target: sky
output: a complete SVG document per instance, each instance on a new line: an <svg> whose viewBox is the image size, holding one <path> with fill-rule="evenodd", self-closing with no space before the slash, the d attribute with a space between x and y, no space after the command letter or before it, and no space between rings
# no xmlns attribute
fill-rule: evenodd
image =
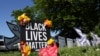
<svg viewBox="0 0 100 56"><path fill-rule="evenodd" d="M13 35L13 34L8 27L6 23L6 21L10 22L13 18L11 15L11 14L13 10L22 9L26 7L27 6L32 6L33 4L31 0L0 0L0 35L3 35L8 37L12 37Z"/></svg>
<svg viewBox="0 0 100 56"><path fill-rule="evenodd" d="M9 37L15 36L13 34L8 27L6 23L7 21L10 22L13 18L11 15L12 11L15 10L22 9L26 7L27 6L32 6L33 4L34 3L30 0L0 0L0 35L6 36ZM55 36L55 33L51 33L52 36Z"/></svg>

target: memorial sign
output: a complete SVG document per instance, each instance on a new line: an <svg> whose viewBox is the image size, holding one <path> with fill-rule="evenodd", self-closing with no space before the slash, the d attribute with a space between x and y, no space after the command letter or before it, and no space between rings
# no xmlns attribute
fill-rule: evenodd
<svg viewBox="0 0 100 56"><path fill-rule="evenodd" d="M20 37L21 41L25 41L31 48L32 49L35 51L38 51L38 49L42 48L47 46L47 41L50 37L50 30L47 26L46 28L45 25L41 22L32 21L30 22L26 25L24 26L20 26L21 35L21 39Z"/></svg>

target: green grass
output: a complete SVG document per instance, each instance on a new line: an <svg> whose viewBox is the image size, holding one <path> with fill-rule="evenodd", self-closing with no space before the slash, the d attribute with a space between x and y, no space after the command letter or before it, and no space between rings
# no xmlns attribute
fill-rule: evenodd
<svg viewBox="0 0 100 56"><path fill-rule="evenodd" d="M96 48L92 47L79 47L69 48L65 47L67 48L60 48L59 51L59 55L62 56L100 56L100 50L96 50Z"/></svg>
<svg viewBox="0 0 100 56"><path fill-rule="evenodd" d="M8 52L0 52L0 56L21 56L21 53L18 51L12 51ZM33 52L29 55L32 56L38 56L37 53L38 52Z"/></svg>
<svg viewBox="0 0 100 56"><path fill-rule="evenodd" d="M13 51L15 52L9 51L11 52L0 52L0 56L21 56L20 52L15 51L17 52Z"/></svg>
<svg viewBox="0 0 100 56"><path fill-rule="evenodd" d="M70 48L64 47L66 48L59 48L59 56L100 56L100 50L96 50L96 48L92 47L76 47ZM15 52L11 51L9 52L0 52L0 56L21 56L21 53L18 51L13 51ZM32 52L30 56L38 56L37 53L38 52Z"/></svg>

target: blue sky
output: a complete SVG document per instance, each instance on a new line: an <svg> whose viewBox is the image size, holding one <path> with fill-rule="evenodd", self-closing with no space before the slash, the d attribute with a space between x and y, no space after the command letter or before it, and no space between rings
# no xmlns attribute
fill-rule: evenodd
<svg viewBox="0 0 100 56"><path fill-rule="evenodd" d="M27 6L32 6L33 4L31 0L0 0L0 35L3 35L8 37L12 37L13 35L13 34L8 27L6 23L6 21L10 21L9 22L14 18L10 16L12 15L11 14L13 10L22 9L26 7ZM51 33L52 36L55 36L55 33Z"/></svg>
<svg viewBox="0 0 100 56"><path fill-rule="evenodd" d="M11 16L11 12L14 10L18 9L22 9L27 6L32 6L32 4L33 4L31 0L0 0L0 35L9 36L7 37L12 37L13 35L13 34L8 27L6 23L6 21L10 21L9 22L14 18L12 17Z"/></svg>

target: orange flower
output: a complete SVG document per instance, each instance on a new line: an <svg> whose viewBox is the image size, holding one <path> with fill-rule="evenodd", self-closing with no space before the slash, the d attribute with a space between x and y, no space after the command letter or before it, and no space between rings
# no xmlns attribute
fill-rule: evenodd
<svg viewBox="0 0 100 56"><path fill-rule="evenodd" d="M51 27L52 25L52 21L51 21L47 19L44 21L44 25L48 27Z"/></svg>
<svg viewBox="0 0 100 56"><path fill-rule="evenodd" d="M31 50L30 46L25 43L26 42L22 42L20 43L21 45L21 50L22 56L26 56L30 55L31 51Z"/></svg>

